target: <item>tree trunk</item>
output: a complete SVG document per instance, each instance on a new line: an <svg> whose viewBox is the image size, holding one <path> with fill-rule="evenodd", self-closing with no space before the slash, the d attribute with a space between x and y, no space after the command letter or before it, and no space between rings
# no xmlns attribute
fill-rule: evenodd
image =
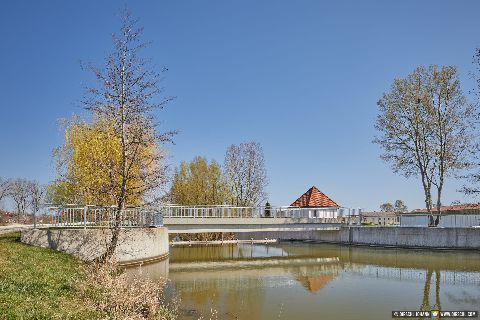
<svg viewBox="0 0 480 320"><path fill-rule="evenodd" d="M443 184L442 181L437 189L437 215L434 224L434 226L438 226L440 220L441 210L441 197L443 186Z"/></svg>
<svg viewBox="0 0 480 320"><path fill-rule="evenodd" d="M441 306L440 297L440 272L439 270L435 270L436 278L435 286L436 292L435 296L436 298L436 309L437 307L440 312L442 310Z"/></svg>
<svg viewBox="0 0 480 320"><path fill-rule="evenodd" d="M433 272L432 270L427 270L426 278L423 293L423 297L422 306L421 304L420 310L425 311L430 311L430 305L429 300L430 292L431 280Z"/></svg>
<svg viewBox="0 0 480 320"><path fill-rule="evenodd" d="M127 146L125 126L125 69L124 60L122 60L121 77L121 86L122 84L120 102L120 122L122 154L122 162L121 166L122 174L122 181L120 195L117 201L117 207L115 212L114 223L112 227L112 237L104 254L100 258L100 262L105 262L110 259L111 259L115 252L118 242L121 224L121 216L125 203L127 183L128 179L127 160ZM123 54L123 59L125 59L125 51Z"/></svg>
<svg viewBox="0 0 480 320"><path fill-rule="evenodd" d="M432 202L431 191L431 187L426 180L424 172L422 172L422 182L424 190L425 197L425 201L427 212L429 216L429 226L433 226L434 225L434 221L432 213Z"/></svg>

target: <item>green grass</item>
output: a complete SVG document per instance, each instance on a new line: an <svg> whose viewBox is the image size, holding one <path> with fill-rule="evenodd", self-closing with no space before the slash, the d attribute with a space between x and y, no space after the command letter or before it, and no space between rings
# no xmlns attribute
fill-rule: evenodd
<svg viewBox="0 0 480 320"><path fill-rule="evenodd" d="M30 246L20 243L20 233L0 234L0 319L98 319L100 315L84 306L76 289L76 284L83 279L84 275L81 266L81 262L72 256L49 249Z"/></svg>

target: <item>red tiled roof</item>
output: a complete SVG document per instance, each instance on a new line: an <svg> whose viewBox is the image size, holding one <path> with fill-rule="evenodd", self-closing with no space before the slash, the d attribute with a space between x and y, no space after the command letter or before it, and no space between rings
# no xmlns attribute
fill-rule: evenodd
<svg viewBox="0 0 480 320"><path fill-rule="evenodd" d="M462 204L458 205L442 206L440 208L441 212L454 211L475 210L479 210L480 208L480 204L476 203L478 204ZM416 209L411 212L413 213L423 213L427 212L427 209ZM433 212L437 211L437 207L433 205L432 209L432 213Z"/></svg>
<svg viewBox="0 0 480 320"><path fill-rule="evenodd" d="M294 202L289 206L296 207L338 207L339 205L319 190L314 186L313 186Z"/></svg>
<svg viewBox="0 0 480 320"><path fill-rule="evenodd" d="M306 289L313 293L314 293L320 290L324 287L336 277L336 275L334 274L326 274L328 275L310 276L299 276L297 279Z"/></svg>

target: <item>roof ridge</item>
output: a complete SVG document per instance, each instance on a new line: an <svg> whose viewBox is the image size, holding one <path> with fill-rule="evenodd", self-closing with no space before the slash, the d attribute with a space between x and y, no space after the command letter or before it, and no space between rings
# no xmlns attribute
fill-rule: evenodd
<svg viewBox="0 0 480 320"><path fill-rule="evenodd" d="M306 192L308 193L308 197L307 204L309 204L313 193L315 188L317 187L313 186Z"/></svg>
<svg viewBox="0 0 480 320"><path fill-rule="evenodd" d="M289 206L295 207L339 207L339 205L315 186L313 186L310 188Z"/></svg>

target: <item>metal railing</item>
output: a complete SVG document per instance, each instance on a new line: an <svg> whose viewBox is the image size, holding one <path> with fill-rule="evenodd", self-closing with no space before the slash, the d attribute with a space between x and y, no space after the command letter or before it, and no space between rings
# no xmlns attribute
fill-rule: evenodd
<svg viewBox="0 0 480 320"><path fill-rule="evenodd" d="M225 206L221 205L215 206L191 206L169 205L159 206L159 210L165 218L312 218L337 219L339 216L339 208L334 207L318 208L277 207L267 207L261 206L253 207L231 206Z"/></svg>
<svg viewBox="0 0 480 320"><path fill-rule="evenodd" d="M129 227L150 227L163 225L163 220L160 212L151 209L140 207L127 207L119 212L115 206L110 207L89 205L84 206L74 205L64 205L58 206L48 205L44 205L38 214L35 220L35 227L56 227L60 228L65 227L73 228L77 227L80 228L103 227L107 228L118 227L126 228Z"/></svg>
<svg viewBox="0 0 480 320"><path fill-rule="evenodd" d="M141 227L162 226L164 218L283 218L308 218L320 223L332 223L351 222L352 217L342 217L342 208L333 207L317 208L275 207L266 207L262 206L254 207L228 206L223 205L213 206L184 206L167 204L151 207L127 207L119 212L115 206L75 205L44 205L41 210L36 214L35 227L81 228L102 227L108 228L115 227Z"/></svg>

